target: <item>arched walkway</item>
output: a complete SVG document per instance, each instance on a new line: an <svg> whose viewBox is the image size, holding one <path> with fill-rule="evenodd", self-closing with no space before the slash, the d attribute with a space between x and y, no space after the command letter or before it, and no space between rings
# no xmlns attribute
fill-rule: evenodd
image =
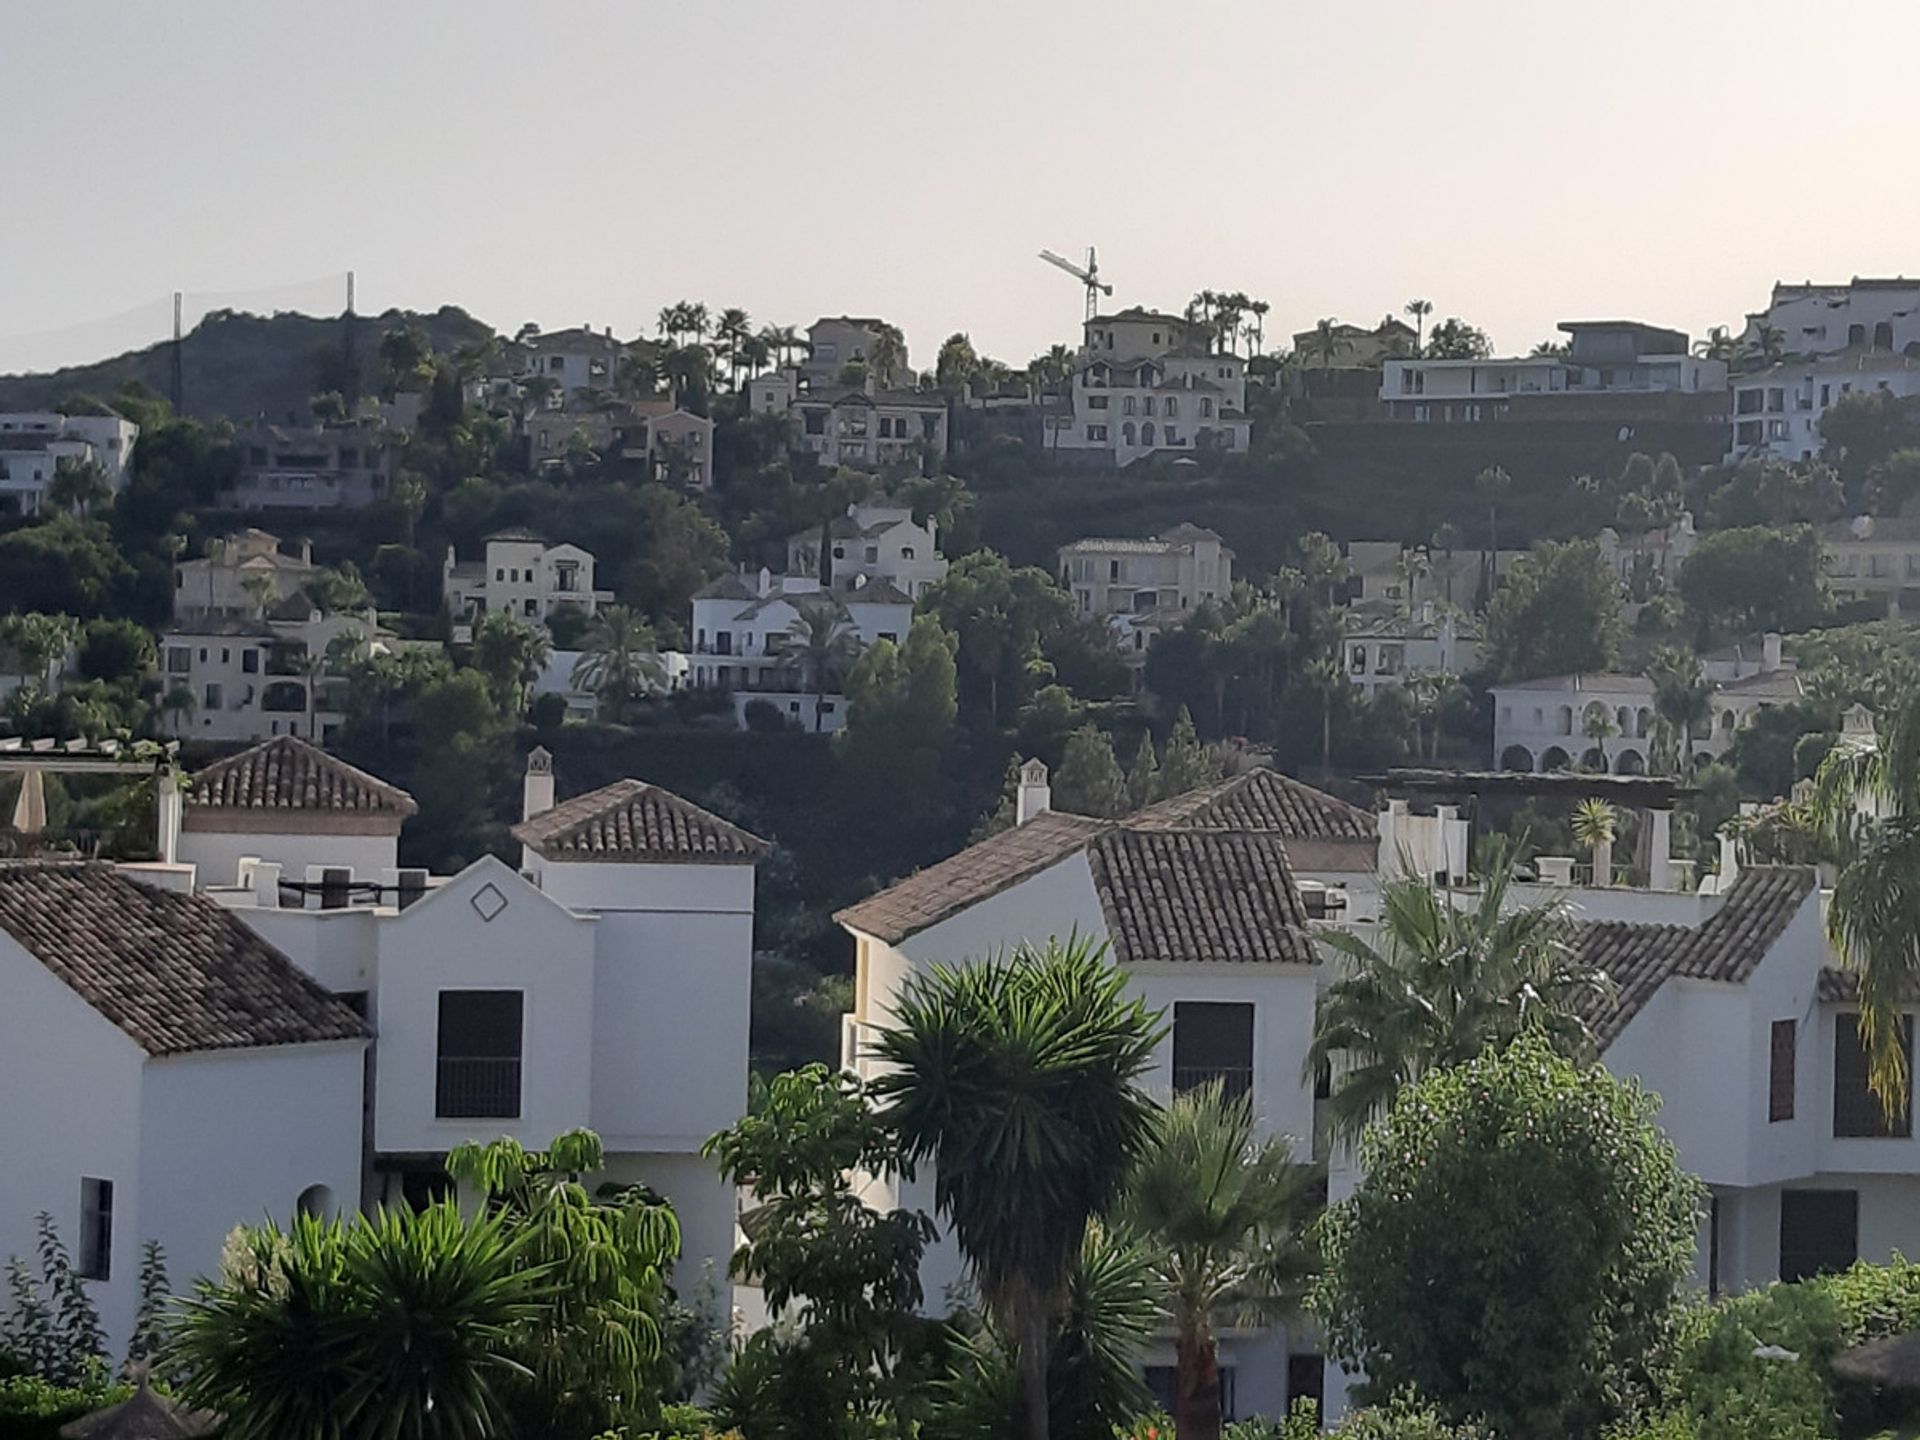
<svg viewBox="0 0 1920 1440"><path fill-rule="evenodd" d="M1541 771L1564 771L1571 767L1571 758L1566 750L1558 746L1552 746L1541 757Z"/></svg>
<svg viewBox="0 0 1920 1440"><path fill-rule="evenodd" d="M1624 775L1642 775L1646 773L1646 758L1638 751L1630 748L1621 750L1615 758L1614 773Z"/></svg>
<svg viewBox="0 0 1920 1440"><path fill-rule="evenodd" d="M1502 770L1526 773L1533 772L1535 765L1534 757L1526 747L1519 745L1510 745L1502 753L1500 762Z"/></svg>

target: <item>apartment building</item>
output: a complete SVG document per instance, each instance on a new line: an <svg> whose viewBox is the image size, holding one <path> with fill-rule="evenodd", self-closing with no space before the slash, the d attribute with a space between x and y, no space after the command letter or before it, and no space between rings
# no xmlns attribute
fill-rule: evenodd
<svg viewBox="0 0 1920 1440"><path fill-rule="evenodd" d="M1439 608L1428 601L1411 615L1384 615L1361 619L1350 624L1343 634L1344 670L1350 683L1371 696L1378 688L1404 686L1413 677L1427 675L1463 676L1478 666L1482 635L1475 621L1455 611Z"/></svg>
<svg viewBox="0 0 1920 1440"><path fill-rule="evenodd" d="M57 412L0 412L0 515L33 515L39 513L62 462L97 465L115 492L124 487L139 427L117 415L70 416Z"/></svg>
<svg viewBox="0 0 1920 1440"><path fill-rule="evenodd" d="M914 600L884 579L857 577L851 588L827 588L815 576L776 576L764 569L756 576L726 575L697 591L692 602L691 685L730 692L738 724L746 727L748 707L758 702L772 707L788 724L820 733L836 732L846 721L846 703L838 688L841 676L812 676L806 656L808 617L820 609L830 616L830 627L854 652L883 638L899 644L911 628Z"/></svg>
<svg viewBox="0 0 1920 1440"><path fill-rule="evenodd" d="M1161 611L1189 612L1200 605L1222 599L1231 592L1233 552L1214 531L1184 523L1150 539L1084 538L1062 547L1058 556L1061 585L1072 593L1079 613L1097 616L1126 616Z"/></svg>
<svg viewBox="0 0 1920 1440"><path fill-rule="evenodd" d="M590 616L615 599L611 591L595 588L595 556L572 544L550 545L531 531L513 528L487 536L483 560L459 563L454 546L449 546L442 566L444 603L456 626L470 626L488 613L503 613L528 622L545 625L557 610L570 607Z"/></svg>
<svg viewBox="0 0 1920 1440"><path fill-rule="evenodd" d="M1782 361L1763 370L1737 375L1732 381L1731 444L1726 457L1730 463L1759 457L1801 462L1818 457L1826 445L1821 424L1830 409L1852 395L1882 394L1906 399L1920 394L1920 357L1876 348L1851 348Z"/></svg>
<svg viewBox="0 0 1920 1440"><path fill-rule="evenodd" d="M1920 343L1920 279L1857 277L1846 283L1775 283L1766 309L1749 315L1740 340L1749 348L1757 344L1763 329L1773 331L1783 353L1794 356L1823 356L1856 349L1905 354Z"/></svg>
<svg viewBox="0 0 1920 1440"><path fill-rule="evenodd" d="M1119 468L1156 455L1175 459L1211 452L1244 453L1250 447L1251 425L1246 413L1244 360L1234 354L1216 353L1198 329L1179 317L1137 308L1087 320L1074 386L1071 418L1052 425L1048 442L1050 450L1095 455Z"/></svg>
<svg viewBox="0 0 1920 1440"><path fill-rule="evenodd" d="M1631 321L1568 321L1558 327L1568 335L1567 354L1475 359L1389 359L1383 366L1379 395L1386 419L1424 423L1476 423L1506 420L1616 420L1620 421L1705 420L1725 413L1727 372L1726 362L1692 355L1685 332Z"/></svg>
<svg viewBox="0 0 1920 1440"><path fill-rule="evenodd" d="M787 572L790 576L819 578L837 591L846 591L881 580L914 600L947 575L948 563L937 547L938 524L931 518L917 522L909 507L856 503L824 528L825 553L823 566L823 528L810 527L787 538Z"/></svg>
<svg viewBox="0 0 1920 1440"><path fill-rule="evenodd" d="M397 449L385 428L376 421L356 421L297 427L257 425L237 432L234 439L240 465L232 489L222 500L226 506L243 510L308 510L364 508L384 495L397 459Z"/></svg>
<svg viewBox="0 0 1920 1440"><path fill-rule="evenodd" d="M281 538L255 527L207 542L206 555L174 563L173 617L177 624L214 619L261 618L303 591L320 573L312 561L310 541L297 541L293 553L283 552Z"/></svg>
<svg viewBox="0 0 1920 1440"><path fill-rule="evenodd" d="M871 379L884 388L912 385L914 376L903 336L885 321L874 317L843 316L820 318L807 328L807 350L799 369L803 380L811 388L824 388L837 385L843 368L851 363L868 367ZM887 362L888 348L882 337L891 334L896 354Z"/></svg>
<svg viewBox="0 0 1920 1440"><path fill-rule="evenodd" d="M215 742L255 742L279 736L302 736L322 744L331 739L346 718L346 681L327 668L331 648L344 636L358 649L394 643L378 629L373 612L361 614L308 615L295 619L206 615L173 621L159 636L160 679L164 693L186 691L193 703L169 714L173 734Z"/></svg>
<svg viewBox="0 0 1920 1440"><path fill-rule="evenodd" d="M626 347L614 339L610 327L600 332L585 326L523 336L516 347L521 364L520 383L537 378L554 383L551 403L557 406L583 391L611 391L619 380L621 364Z"/></svg>
<svg viewBox="0 0 1920 1440"><path fill-rule="evenodd" d="M1891 517L1864 515L1822 527L1821 540L1823 567L1831 594L1840 602L1872 601L1884 605L1890 619L1920 614L1920 514L1903 514Z"/></svg>

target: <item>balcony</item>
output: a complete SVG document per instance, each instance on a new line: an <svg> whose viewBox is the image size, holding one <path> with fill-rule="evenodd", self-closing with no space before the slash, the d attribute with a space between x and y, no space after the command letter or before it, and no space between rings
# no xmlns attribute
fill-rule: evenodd
<svg viewBox="0 0 1920 1440"><path fill-rule="evenodd" d="M1250 1096L1253 1084L1253 1070L1250 1066L1195 1066L1175 1067L1173 1073L1173 1089L1177 1095L1217 1082L1225 1098L1238 1099Z"/></svg>
<svg viewBox="0 0 1920 1440"><path fill-rule="evenodd" d="M518 1119L521 1113L521 1059L517 1057L474 1057L442 1056L438 1061L435 1107L436 1118L463 1119L473 1118Z"/></svg>

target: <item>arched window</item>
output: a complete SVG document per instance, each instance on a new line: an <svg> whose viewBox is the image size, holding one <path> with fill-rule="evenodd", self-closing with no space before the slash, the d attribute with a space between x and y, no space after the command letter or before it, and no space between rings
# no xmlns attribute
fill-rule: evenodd
<svg viewBox="0 0 1920 1440"><path fill-rule="evenodd" d="M1645 773L1645 759L1637 750L1628 749L1620 752L1615 761L1615 773L1625 775L1640 775Z"/></svg>
<svg viewBox="0 0 1920 1440"><path fill-rule="evenodd" d="M1541 767L1543 771L1562 771L1570 768L1571 760L1567 752L1560 747L1554 746L1545 751L1541 759Z"/></svg>
<svg viewBox="0 0 1920 1440"><path fill-rule="evenodd" d="M1622 706L1616 712L1615 721L1618 735L1624 738L1632 735L1632 714L1628 707Z"/></svg>
<svg viewBox="0 0 1920 1440"><path fill-rule="evenodd" d="M1534 760L1532 754L1525 746L1511 745L1501 755L1501 765L1503 770L1530 773L1534 770Z"/></svg>
<svg viewBox="0 0 1920 1440"><path fill-rule="evenodd" d="M1561 735L1572 735L1574 728L1573 711L1571 707L1564 705L1558 708L1557 723L1557 733Z"/></svg>
<svg viewBox="0 0 1920 1440"><path fill-rule="evenodd" d="M1734 713L1729 709L1722 713L1720 724L1723 731L1729 733L1733 731L1736 722Z"/></svg>
<svg viewBox="0 0 1920 1440"><path fill-rule="evenodd" d="M1155 425L1149 420L1142 425L1142 444L1149 447L1155 445Z"/></svg>
<svg viewBox="0 0 1920 1440"><path fill-rule="evenodd" d="M1136 426L1130 421L1123 424L1122 431L1123 443L1128 446L1133 446L1136 442Z"/></svg>
<svg viewBox="0 0 1920 1440"><path fill-rule="evenodd" d="M301 1192L296 1201L296 1213L301 1216L318 1219L331 1219L336 1212L334 1196L330 1188L323 1184L315 1184L308 1187Z"/></svg>
<svg viewBox="0 0 1920 1440"><path fill-rule="evenodd" d="M1884 349L1890 352L1893 348L1893 328L1890 321L1883 321L1875 324L1873 334L1873 345L1875 349Z"/></svg>

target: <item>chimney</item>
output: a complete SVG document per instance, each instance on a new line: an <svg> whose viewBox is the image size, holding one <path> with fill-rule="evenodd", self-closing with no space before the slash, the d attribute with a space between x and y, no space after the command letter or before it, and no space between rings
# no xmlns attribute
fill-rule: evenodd
<svg viewBox="0 0 1920 1440"><path fill-rule="evenodd" d="M544 746L537 746L529 752L523 786L523 820L529 820L552 809L555 802L554 783L551 754Z"/></svg>
<svg viewBox="0 0 1920 1440"><path fill-rule="evenodd" d="M1782 665L1782 635L1777 632L1768 632L1763 637L1763 652L1762 669L1763 673L1773 673L1779 671Z"/></svg>
<svg viewBox="0 0 1920 1440"><path fill-rule="evenodd" d="M1022 825L1051 808L1051 793L1047 766L1039 759L1034 757L1020 766L1016 799L1016 825Z"/></svg>
<svg viewBox="0 0 1920 1440"><path fill-rule="evenodd" d="M761 597L766 597L770 592L772 587L770 570L764 564L759 570L757 580L757 594Z"/></svg>
<svg viewBox="0 0 1920 1440"><path fill-rule="evenodd" d="M156 848L160 862L170 865L176 863L183 816L183 799L178 778L170 768L163 768L156 778ZM39 772L34 770L26 773L21 792L21 803L26 803L30 784L37 786Z"/></svg>

